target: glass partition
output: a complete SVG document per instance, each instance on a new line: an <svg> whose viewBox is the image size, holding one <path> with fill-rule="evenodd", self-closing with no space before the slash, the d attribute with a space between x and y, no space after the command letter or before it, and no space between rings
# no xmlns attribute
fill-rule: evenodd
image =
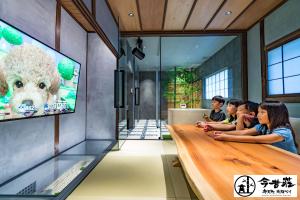
<svg viewBox="0 0 300 200"><path fill-rule="evenodd" d="M189 109L210 108L212 95L222 95L227 100L231 98L238 98L242 99L242 69L241 40L240 36L182 36L178 37L168 36L166 37L124 37L122 40L127 50L126 61L123 68L130 68L127 78L127 102L124 104L127 109L127 139L149 139L170 138L166 125L170 123L170 112L180 109ZM138 48L145 56L142 58L131 53L133 48ZM226 78L223 72L226 71Z"/></svg>

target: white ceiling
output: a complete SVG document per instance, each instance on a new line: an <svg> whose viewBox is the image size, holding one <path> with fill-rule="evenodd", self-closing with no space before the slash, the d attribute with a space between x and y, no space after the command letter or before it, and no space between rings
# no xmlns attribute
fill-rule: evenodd
<svg viewBox="0 0 300 200"><path fill-rule="evenodd" d="M162 70L166 70L172 68L176 66L189 68L196 67L200 65L220 50L237 36L199 36L197 37L161 37L161 53L162 51L161 62ZM142 37L144 49L143 50L146 56L143 60L135 59L138 66L140 71L151 71L159 69L160 63L160 37ZM135 48L137 37L131 37L126 39L127 40L131 48ZM126 56L128 53L126 51Z"/></svg>

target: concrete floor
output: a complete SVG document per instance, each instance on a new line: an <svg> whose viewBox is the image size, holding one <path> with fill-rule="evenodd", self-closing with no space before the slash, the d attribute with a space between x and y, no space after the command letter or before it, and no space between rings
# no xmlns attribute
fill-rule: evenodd
<svg viewBox="0 0 300 200"><path fill-rule="evenodd" d="M181 168L175 167L172 166L172 160L176 158L176 147L173 141L153 140L128 140L123 145L120 151L110 151L105 157L77 188L73 192L68 198L68 200L186 200L197 199L188 186L185 179Z"/></svg>

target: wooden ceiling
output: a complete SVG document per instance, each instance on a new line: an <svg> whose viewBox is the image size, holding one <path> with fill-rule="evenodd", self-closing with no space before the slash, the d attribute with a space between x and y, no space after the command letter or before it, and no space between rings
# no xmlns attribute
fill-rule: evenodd
<svg viewBox="0 0 300 200"><path fill-rule="evenodd" d="M212 31L216 30L220 31L233 30L246 30L263 18L274 9L283 4L287 0L106 0L111 9L116 20L119 18L121 32L141 32L154 31L158 32L173 31ZM129 13L133 13L134 16L129 16ZM231 12L228 16L224 13Z"/></svg>

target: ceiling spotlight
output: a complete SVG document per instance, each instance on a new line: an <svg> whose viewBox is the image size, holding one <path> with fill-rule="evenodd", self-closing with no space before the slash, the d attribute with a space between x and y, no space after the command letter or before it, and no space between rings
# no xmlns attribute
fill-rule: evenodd
<svg viewBox="0 0 300 200"><path fill-rule="evenodd" d="M144 59L145 55L141 50L136 47L132 50L132 54L137 57L137 58L141 60Z"/></svg>
<svg viewBox="0 0 300 200"><path fill-rule="evenodd" d="M130 17L134 17L134 13L133 12L129 12L128 15Z"/></svg>
<svg viewBox="0 0 300 200"><path fill-rule="evenodd" d="M225 15L231 15L232 13L232 11L227 11L226 10Z"/></svg>
<svg viewBox="0 0 300 200"><path fill-rule="evenodd" d="M143 42L141 38L139 37L138 37L136 45L136 47L132 50L132 54L137 57L137 58L141 60L144 59L145 55L143 52Z"/></svg>

